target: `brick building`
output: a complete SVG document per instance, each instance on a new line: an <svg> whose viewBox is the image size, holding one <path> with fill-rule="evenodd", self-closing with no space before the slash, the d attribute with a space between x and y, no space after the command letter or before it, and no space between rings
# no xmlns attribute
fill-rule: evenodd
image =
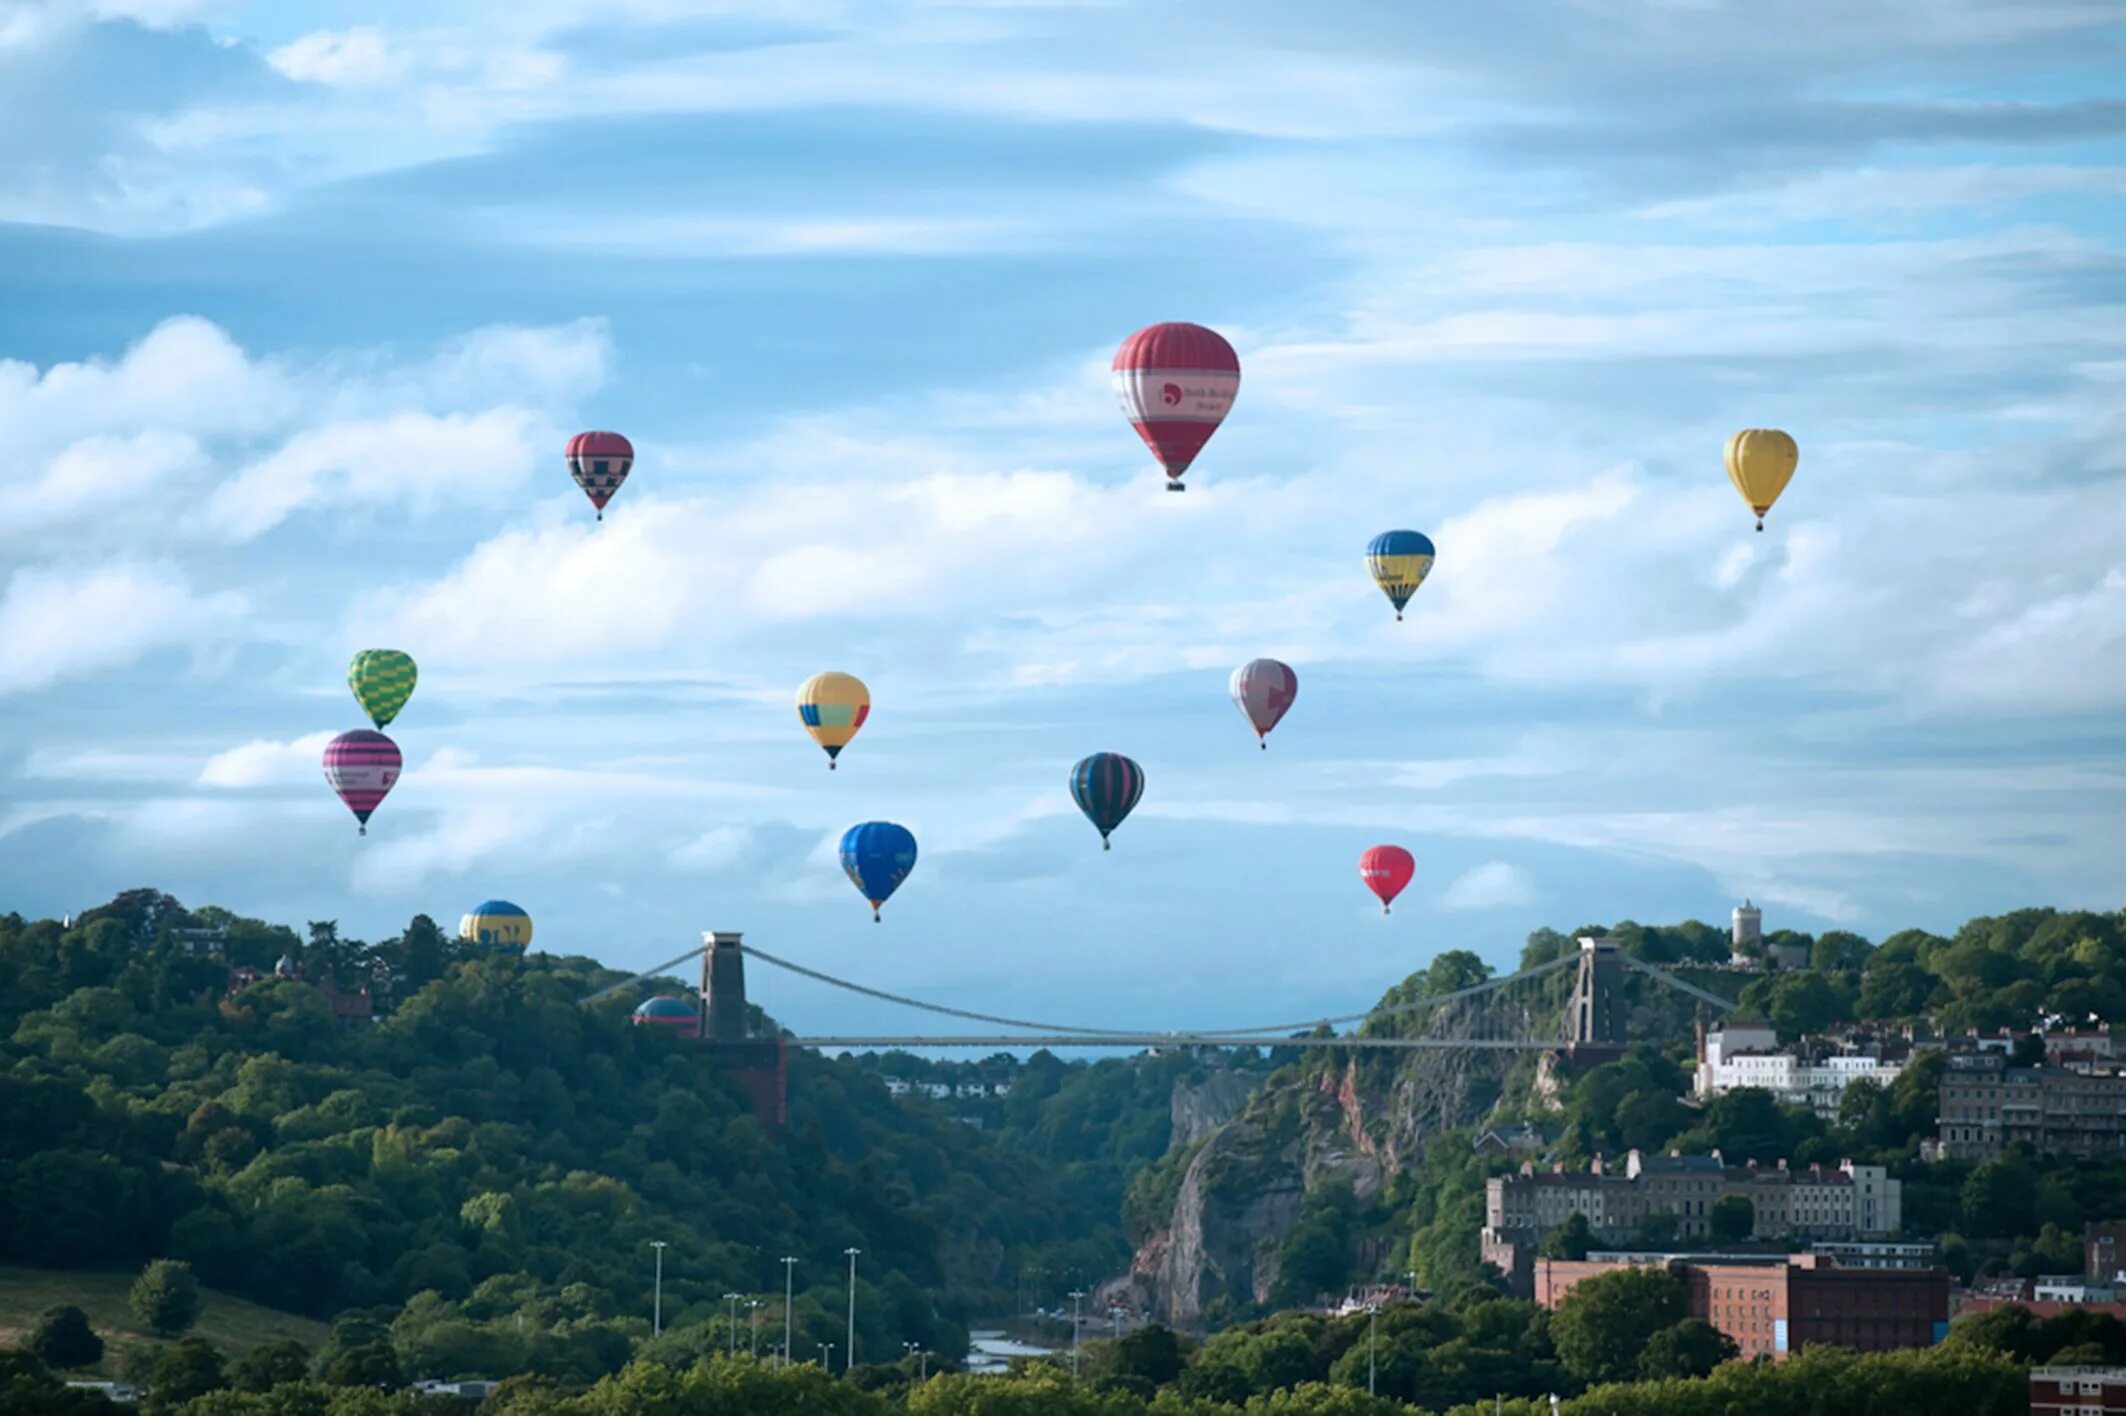
<svg viewBox="0 0 2126 1416"><path fill-rule="evenodd" d="M2029 1408L2031 1416L2126 1416L2126 1368L2103 1367L2040 1366L2031 1369Z"/></svg>
<svg viewBox="0 0 2126 1416"><path fill-rule="evenodd" d="M1947 1333L1950 1281L1947 1272L1840 1268L1817 1260L1816 1256L1769 1256L1760 1261L1721 1255L1716 1260L1668 1255L1621 1255L1580 1261L1534 1260L1535 1301L1551 1309L1581 1280L1629 1266L1662 1266L1683 1281L1691 1315L1704 1319L1734 1340L1744 1360L1762 1355L1777 1361L1812 1344L1872 1351L1931 1346Z"/></svg>
<svg viewBox="0 0 2126 1416"><path fill-rule="evenodd" d="M2106 1071L2011 1066L2000 1052L1951 1053L1941 1086L1938 1129L1939 1153L1948 1158L1978 1161L1991 1159L2013 1144L2026 1143L2039 1153L2084 1158L2126 1158L2126 1076Z"/></svg>

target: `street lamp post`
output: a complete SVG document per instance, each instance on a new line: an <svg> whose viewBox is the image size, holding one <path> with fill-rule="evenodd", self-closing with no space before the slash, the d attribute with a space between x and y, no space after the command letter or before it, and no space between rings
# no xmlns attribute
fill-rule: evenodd
<svg viewBox="0 0 2126 1416"><path fill-rule="evenodd" d="M823 1367L831 1376L831 1352L834 1345L831 1341L818 1344L823 1354Z"/></svg>
<svg viewBox="0 0 2126 1416"><path fill-rule="evenodd" d="M737 1304L742 1295L735 1292L727 1292L723 1296L729 1306L727 1326L727 1357L735 1357L736 1317Z"/></svg>
<svg viewBox="0 0 2126 1416"><path fill-rule="evenodd" d="M759 1313L764 1304L760 1299L749 1300L749 1322L750 1326L749 1353L756 1361L759 1353Z"/></svg>
<svg viewBox="0 0 2126 1416"><path fill-rule="evenodd" d="M1369 1318L1368 1391L1369 1397L1376 1395L1377 1320L1379 1309L1378 1303L1368 1306Z"/></svg>
<svg viewBox="0 0 2126 1416"><path fill-rule="evenodd" d="M653 1309L653 1337L661 1334L661 1282L663 1253L667 1245L667 1241L650 1241L655 1253L655 1271Z"/></svg>
<svg viewBox="0 0 2126 1416"><path fill-rule="evenodd" d="M792 1320L792 1277L797 1259L791 1256L785 1256L780 1260L785 1268L786 1281L785 1326L783 1337L781 1363L785 1368L791 1363L793 1351Z"/></svg>
<svg viewBox="0 0 2126 1416"><path fill-rule="evenodd" d="M1073 1301L1073 1322L1071 1356L1071 1367L1073 1379L1077 1378L1079 1370L1079 1333L1082 1321L1081 1312L1082 1299L1086 1296L1082 1290L1074 1289L1068 1295Z"/></svg>
<svg viewBox="0 0 2126 1416"><path fill-rule="evenodd" d="M852 1246L845 1249L849 1262L847 1341L844 1369L846 1373L853 1365L856 1348L855 1335L856 1289L856 1261L861 1249Z"/></svg>

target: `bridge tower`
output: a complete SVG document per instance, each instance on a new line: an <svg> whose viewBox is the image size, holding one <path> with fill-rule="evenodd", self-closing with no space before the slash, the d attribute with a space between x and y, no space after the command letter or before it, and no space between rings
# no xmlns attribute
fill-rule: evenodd
<svg viewBox="0 0 2126 1416"><path fill-rule="evenodd" d="M1618 943L1613 938L1580 937L1580 954L1576 978L1568 1007L1570 1036L1569 1057L1575 1064L1594 1065L1620 1057L1625 1049L1628 1006L1623 989L1624 967Z"/></svg>
<svg viewBox="0 0 2126 1416"><path fill-rule="evenodd" d="M787 1078L785 1049L782 1037L753 1037L745 988L742 937L738 932L704 932L700 1039L740 1084L758 1121L771 1131L779 1130L787 1120Z"/></svg>

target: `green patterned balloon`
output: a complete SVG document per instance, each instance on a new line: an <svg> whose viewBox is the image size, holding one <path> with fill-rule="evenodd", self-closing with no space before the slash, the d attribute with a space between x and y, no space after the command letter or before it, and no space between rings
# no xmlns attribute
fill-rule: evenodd
<svg viewBox="0 0 2126 1416"><path fill-rule="evenodd" d="M393 720L409 701L417 681L417 668L411 656L397 650L371 649L358 652L351 661L348 682L358 702L380 731Z"/></svg>

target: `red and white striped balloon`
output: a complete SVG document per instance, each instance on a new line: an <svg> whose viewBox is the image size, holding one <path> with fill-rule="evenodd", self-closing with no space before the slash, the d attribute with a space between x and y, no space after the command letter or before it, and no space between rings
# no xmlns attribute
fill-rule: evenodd
<svg viewBox="0 0 2126 1416"><path fill-rule="evenodd" d="M1114 387L1127 417L1167 473L1169 491L1183 491L1181 478L1233 406L1240 380L1240 364L1230 344L1216 332L1196 324L1173 322L1152 325L1130 336L1117 351L1111 366Z"/></svg>

